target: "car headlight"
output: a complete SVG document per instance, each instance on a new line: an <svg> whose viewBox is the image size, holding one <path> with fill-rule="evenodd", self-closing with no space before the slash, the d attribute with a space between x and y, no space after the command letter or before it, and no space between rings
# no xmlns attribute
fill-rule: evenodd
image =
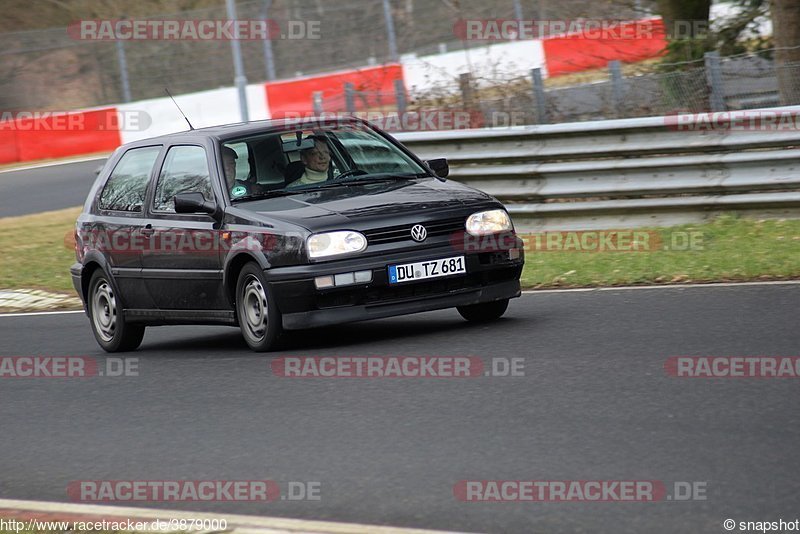
<svg viewBox="0 0 800 534"><path fill-rule="evenodd" d="M476 236L480 236L513 230L513 225L507 212L503 209L496 209L494 210L485 211L475 213L469 216L466 222L466 229L469 234Z"/></svg>
<svg viewBox="0 0 800 534"><path fill-rule="evenodd" d="M367 241L364 235L358 232L352 231L336 231L326 233L314 234L309 237L307 241L307 249L310 258L319 258L363 251L367 245Z"/></svg>

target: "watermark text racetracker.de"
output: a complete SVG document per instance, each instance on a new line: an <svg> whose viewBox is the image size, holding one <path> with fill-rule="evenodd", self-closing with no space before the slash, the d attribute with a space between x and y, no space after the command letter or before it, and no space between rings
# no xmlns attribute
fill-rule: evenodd
<svg viewBox="0 0 800 534"><path fill-rule="evenodd" d="M67 32L71 39L89 41L175 41L201 41L240 40L244 41L321 39L321 20L289 20L281 22L273 19L85 19L73 22L67 28Z"/></svg>
<svg viewBox="0 0 800 534"><path fill-rule="evenodd" d="M0 131L31 132L53 131L76 132L101 131L146 131L152 124L152 118L146 111L142 110L109 108L89 111L0 111Z"/></svg>
<svg viewBox="0 0 800 534"><path fill-rule="evenodd" d="M466 41L496 41L541 39L550 36L569 34L573 38L608 41L621 40L664 40L667 35L675 40L709 34L710 21L680 19L672 21L667 29L660 18L631 21L614 19L521 19L459 19L454 23L453 32L458 39Z"/></svg>
<svg viewBox="0 0 800 534"><path fill-rule="evenodd" d="M83 356L43 356L0 356L0 378L75 378L98 377L134 377L139 376L139 359L114 357L98 358Z"/></svg>
<svg viewBox="0 0 800 534"><path fill-rule="evenodd" d="M643 502L707 500L707 481L676 481L671 484L658 480L462 480L453 485L453 494L457 500L465 502Z"/></svg>
<svg viewBox="0 0 800 534"><path fill-rule="evenodd" d="M66 491L70 500L84 502L271 502L280 500L291 501L320 501L322 497L322 484L318 481L293 481L281 482L265 479L263 480L89 480L73 481L68 484Z"/></svg>
<svg viewBox="0 0 800 534"><path fill-rule="evenodd" d="M525 377L524 358L493 357L487 365L481 358L473 356L325 356L321 357L307 356L285 356L273 359L270 364L272 372L275 376L287 378L456 378L495 377Z"/></svg>
<svg viewBox="0 0 800 534"><path fill-rule="evenodd" d="M664 367L666 375L681 378L800 378L800 356L672 356L665 361Z"/></svg>
<svg viewBox="0 0 800 534"><path fill-rule="evenodd" d="M715 131L723 133L750 132L764 132L768 133L800 131L800 112L794 110L776 109L774 110L742 110L718 112L703 112L699 113L679 112L668 115L664 118L665 126L671 130L685 132L711 132Z"/></svg>
<svg viewBox="0 0 800 534"><path fill-rule="evenodd" d="M536 233L526 233L514 234L509 232L479 236L473 236L466 232L457 232L451 235L451 245L459 251L470 252L505 251L517 248L521 240L522 247L527 253L550 252L610 253L621 252L692 251L705 250L704 235L702 231L609 229L607 230L573 231L548 231Z"/></svg>

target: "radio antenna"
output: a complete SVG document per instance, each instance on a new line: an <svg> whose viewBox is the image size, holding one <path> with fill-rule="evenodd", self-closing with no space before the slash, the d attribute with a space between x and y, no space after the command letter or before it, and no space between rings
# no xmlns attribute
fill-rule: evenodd
<svg viewBox="0 0 800 534"><path fill-rule="evenodd" d="M175 100L167 87L165 87L165 91L168 95L179 111L180 113L186 121L189 126L190 130L194 130L194 129L189 120L179 106Z"/></svg>

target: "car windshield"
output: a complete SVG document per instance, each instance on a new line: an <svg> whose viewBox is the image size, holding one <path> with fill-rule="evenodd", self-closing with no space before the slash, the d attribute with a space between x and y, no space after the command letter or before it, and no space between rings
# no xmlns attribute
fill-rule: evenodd
<svg viewBox="0 0 800 534"><path fill-rule="evenodd" d="M309 128L289 129L241 138L224 143L221 148L222 159L230 200L238 201L268 196L277 196L356 183L409 179L430 176L430 172L394 144L365 125L357 124L337 124Z"/></svg>

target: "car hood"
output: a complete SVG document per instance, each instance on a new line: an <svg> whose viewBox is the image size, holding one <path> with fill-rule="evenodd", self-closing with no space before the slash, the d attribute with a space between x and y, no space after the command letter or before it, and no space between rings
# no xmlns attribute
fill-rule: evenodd
<svg viewBox="0 0 800 534"><path fill-rule="evenodd" d="M250 212L250 216L265 221L276 219L315 231L346 227L357 229L372 226L372 222L378 220L381 226L404 223L405 219L426 220L433 218L443 218L485 206L489 208L502 206L499 202L489 195L459 183L449 181L443 182L434 178L350 185L300 193L288 196L241 202L234 204L236 211Z"/></svg>

